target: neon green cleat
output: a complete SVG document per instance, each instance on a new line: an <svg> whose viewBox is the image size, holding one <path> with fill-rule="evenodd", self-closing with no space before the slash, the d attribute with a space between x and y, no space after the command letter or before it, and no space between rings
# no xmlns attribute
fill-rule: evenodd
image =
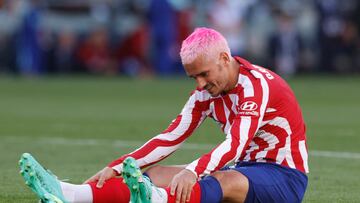
<svg viewBox="0 0 360 203"><path fill-rule="evenodd" d="M124 179L124 183L126 183L130 191L131 195L131 203L151 203L152 187L154 187L148 177L142 175L141 171L137 165L136 161L133 157L129 157L124 160L123 164L123 168L122 175Z"/></svg>
<svg viewBox="0 0 360 203"><path fill-rule="evenodd" d="M44 199L41 199L40 202L43 203L65 203L65 201L63 201L54 195L50 194L52 193L47 193L44 195Z"/></svg>
<svg viewBox="0 0 360 203"><path fill-rule="evenodd" d="M24 153L21 157L19 162L20 168L20 173L23 177L26 185L30 187L33 192L39 197L42 203L66 203L65 199L62 193L60 183L56 176L49 171L45 169L28 153Z"/></svg>

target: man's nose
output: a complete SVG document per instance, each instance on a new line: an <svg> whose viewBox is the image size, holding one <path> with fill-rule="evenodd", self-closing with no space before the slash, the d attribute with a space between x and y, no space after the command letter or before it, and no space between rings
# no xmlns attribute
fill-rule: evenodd
<svg viewBox="0 0 360 203"><path fill-rule="evenodd" d="M196 81L198 85L198 88L203 89L206 85L207 83L205 79L200 77L198 77L197 76Z"/></svg>

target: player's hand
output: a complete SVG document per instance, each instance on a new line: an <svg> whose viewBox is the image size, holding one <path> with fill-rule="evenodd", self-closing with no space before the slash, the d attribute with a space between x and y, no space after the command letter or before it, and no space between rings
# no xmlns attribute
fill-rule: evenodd
<svg viewBox="0 0 360 203"><path fill-rule="evenodd" d="M170 184L170 195L174 196L176 192L176 203L184 203L189 201L192 189L196 182L197 178L195 174L189 170L185 169L182 169L178 174L174 176Z"/></svg>
<svg viewBox="0 0 360 203"><path fill-rule="evenodd" d="M105 167L105 168L101 170L93 176L84 182L84 184L87 184L91 182L95 182L98 181L96 187L98 188L102 188L102 187L105 183L105 181L116 176L116 172L111 168L109 167Z"/></svg>

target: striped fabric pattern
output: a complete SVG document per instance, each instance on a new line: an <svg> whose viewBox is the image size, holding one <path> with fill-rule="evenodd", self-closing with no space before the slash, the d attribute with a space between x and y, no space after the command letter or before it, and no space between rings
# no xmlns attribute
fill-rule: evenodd
<svg viewBox="0 0 360 203"><path fill-rule="evenodd" d="M172 122L167 129L147 142L137 150L121 157L108 165L120 173L122 169L122 162L126 157L133 156L142 168L158 162L170 155L181 146L181 145L207 117L211 118L219 124L225 135L225 140L209 152L187 165L187 168L199 177L209 174L233 162L243 161L266 162L276 163L308 173L307 152L305 129L305 125L301 111L293 92L283 79L269 70L252 64L238 56L234 58L241 64L237 87L226 94L213 98L206 90L198 89L194 90L181 112Z"/></svg>

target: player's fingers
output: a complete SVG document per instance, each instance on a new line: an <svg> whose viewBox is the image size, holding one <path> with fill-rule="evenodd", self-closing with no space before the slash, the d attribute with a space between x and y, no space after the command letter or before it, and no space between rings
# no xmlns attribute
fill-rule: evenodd
<svg viewBox="0 0 360 203"><path fill-rule="evenodd" d="M104 175L101 175L97 183L96 187L98 188L102 188L103 184L104 184L106 179Z"/></svg>
<svg viewBox="0 0 360 203"><path fill-rule="evenodd" d="M175 195L175 191L177 190L177 184L178 184L176 180L174 180L171 182L170 189L170 195L173 196Z"/></svg>
<svg viewBox="0 0 360 203"><path fill-rule="evenodd" d="M181 198L180 202L183 203L185 203L188 193L188 186L187 186L185 187L184 187L182 191Z"/></svg>
<svg viewBox="0 0 360 203"><path fill-rule="evenodd" d="M183 191L183 187L181 183L179 184L178 185L176 191L176 203L180 203Z"/></svg>
<svg viewBox="0 0 360 203"><path fill-rule="evenodd" d="M192 187L190 186L186 189L188 189L187 192L186 198L186 202L189 202L190 200L192 189Z"/></svg>

